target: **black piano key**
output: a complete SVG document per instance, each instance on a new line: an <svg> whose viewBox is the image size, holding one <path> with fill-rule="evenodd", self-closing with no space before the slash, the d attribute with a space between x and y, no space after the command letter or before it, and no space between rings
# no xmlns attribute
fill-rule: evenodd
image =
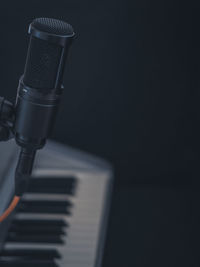
<svg viewBox="0 0 200 267"><path fill-rule="evenodd" d="M8 232L7 238L6 241L9 242L26 243L47 243L58 244L62 244L64 243L62 237L62 235L52 234L25 234L13 232Z"/></svg>
<svg viewBox="0 0 200 267"><path fill-rule="evenodd" d="M11 259L0 259L0 266L3 267L37 267L59 267L54 261L50 260L51 261L32 260L19 260L19 261L15 259L9 258Z"/></svg>
<svg viewBox="0 0 200 267"><path fill-rule="evenodd" d="M57 250L53 249L5 249L0 252L0 258L4 257L10 257L15 258L13 257L20 259L20 258L27 259L47 260L60 259L61 257Z"/></svg>
<svg viewBox="0 0 200 267"><path fill-rule="evenodd" d="M27 204L31 206L32 205L37 206L35 205L39 206L44 205L55 207L53 206L58 206L58 205L62 207L71 206L72 206L72 203L70 201L66 200L21 200L20 205L27 205Z"/></svg>
<svg viewBox="0 0 200 267"><path fill-rule="evenodd" d="M61 178L57 177L53 178L48 177L40 178L42 177L37 177L35 178L31 178L29 183L28 192L33 193L49 193L64 194L68 194L73 195L75 190L76 184L76 179L73 177Z"/></svg>
<svg viewBox="0 0 200 267"><path fill-rule="evenodd" d="M71 207L71 203L68 201L59 201L41 200L42 201L34 200L22 200L20 203L18 210L18 212L33 213L50 213L59 214L57 213L66 214L70 214L69 207Z"/></svg>
<svg viewBox="0 0 200 267"><path fill-rule="evenodd" d="M49 234L65 234L65 232L63 228L59 226L34 226L36 225L29 226L31 225L27 226L11 225L9 229L9 232L14 232L26 234L32 233L33 234L44 234L42 233Z"/></svg>
<svg viewBox="0 0 200 267"><path fill-rule="evenodd" d="M50 227L55 227L53 226L60 227L68 227L68 225L65 220L59 219L54 219L56 220L48 219L15 219L12 221L12 225L20 226L21 227L36 226L41 227L39 226Z"/></svg>

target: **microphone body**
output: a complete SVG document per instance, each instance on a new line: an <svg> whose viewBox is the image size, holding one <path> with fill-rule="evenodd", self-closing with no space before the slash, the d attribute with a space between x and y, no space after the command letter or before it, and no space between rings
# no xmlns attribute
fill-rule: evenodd
<svg viewBox="0 0 200 267"><path fill-rule="evenodd" d="M21 195L24 190L21 182L26 180L24 177L31 174L33 164L36 150L42 148L45 144L46 138L48 138L53 127L58 107L63 89L62 83L65 63L69 48L75 35L72 26L62 21L46 18L35 19L30 25L29 34L31 35L25 67L24 73L20 79L17 94L15 108L15 113L14 134L17 144L22 148L16 170L15 180L16 188L15 186L16 195Z"/></svg>
<svg viewBox="0 0 200 267"><path fill-rule="evenodd" d="M15 138L18 145L24 147L28 146L36 149L40 149L44 146L46 138L48 138L50 134L53 127L57 111L61 96L61 91L58 93L44 93L36 90L36 89L25 86L22 78L21 77L19 84L15 108L16 116L14 128L15 134Z"/></svg>

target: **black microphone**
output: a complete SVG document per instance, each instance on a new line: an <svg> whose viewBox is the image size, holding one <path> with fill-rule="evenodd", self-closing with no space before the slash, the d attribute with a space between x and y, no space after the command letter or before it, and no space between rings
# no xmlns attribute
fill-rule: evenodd
<svg viewBox="0 0 200 267"><path fill-rule="evenodd" d="M75 35L72 26L65 22L59 20L48 18L37 18L30 24L29 28L30 40L24 73L20 79L16 100L15 109L14 136L17 143L21 148L21 150L15 174L15 194L18 196L22 195L26 188L28 178L32 170L36 150L42 148L45 144L46 138L48 138L51 132L55 120L56 114L63 88L62 83L65 63L69 48Z"/></svg>

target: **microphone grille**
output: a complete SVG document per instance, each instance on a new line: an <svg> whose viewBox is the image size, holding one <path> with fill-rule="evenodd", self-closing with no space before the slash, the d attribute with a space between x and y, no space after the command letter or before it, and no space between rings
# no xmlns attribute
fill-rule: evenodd
<svg viewBox="0 0 200 267"><path fill-rule="evenodd" d="M33 27L40 31L50 33L48 34L53 34L66 36L67 35L71 35L74 33L73 29L71 25L63 21L51 18L35 18L31 24Z"/></svg>
<svg viewBox="0 0 200 267"><path fill-rule="evenodd" d="M61 46L36 38L33 35L30 40L27 58L24 73L24 83L28 86L39 89L53 89L55 85L56 78L59 64L61 56L62 50Z"/></svg>

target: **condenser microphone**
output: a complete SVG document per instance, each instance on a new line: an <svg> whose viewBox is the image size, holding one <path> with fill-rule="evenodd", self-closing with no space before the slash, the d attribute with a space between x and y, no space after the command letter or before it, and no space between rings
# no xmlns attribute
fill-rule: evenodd
<svg viewBox="0 0 200 267"><path fill-rule="evenodd" d="M21 150L15 174L15 193L18 197L23 193L26 187L27 177L31 174L36 150L42 148L50 134L55 120L56 114L63 88L62 84L66 58L71 44L75 34L71 25L65 22L56 19L46 18L37 18L30 24L29 29L30 39L24 72L24 73L20 79L16 98L15 111L14 135L17 143L21 148Z"/></svg>

